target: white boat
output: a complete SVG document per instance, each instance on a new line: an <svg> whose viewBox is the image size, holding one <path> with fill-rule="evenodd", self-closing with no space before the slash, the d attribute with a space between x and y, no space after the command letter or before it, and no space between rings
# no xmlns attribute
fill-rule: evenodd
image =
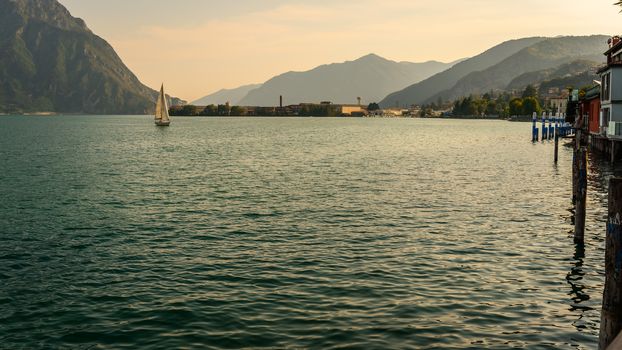
<svg viewBox="0 0 622 350"><path fill-rule="evenodd" d="M164 92L163 83L156 103L155 118L155 124L158 126L170 126L170 121L167 102Z"/></svg>

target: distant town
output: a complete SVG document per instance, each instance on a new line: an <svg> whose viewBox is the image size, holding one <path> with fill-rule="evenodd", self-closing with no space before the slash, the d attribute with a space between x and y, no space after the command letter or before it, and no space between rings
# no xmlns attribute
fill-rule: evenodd
<svg viewBox="0 0 622 350"><path fill-rule="evenodd" d="M380 108L379 103L361 104L335 104L329 101L325 101L318 103L303 103L292 105L270 107L248 106L235 106L228 103L216 105L212 104L206 106L188 105L178 105L170 107L169 112L171 116L216 116L249 117L258 116L267 117L271 116L330 117L368 117L401 118L458 118L471 119L475 118L496 119L530 119L533 113L566 113L573 94L574 87L563 89L556 87L549 88L545 91L541 91L532 85L528 85L524 90L517 90L509 92L497 92L491 91L482 95L471 95L452 102L439 100L435 103L420 105L412 105L407 108L400 107L386 108ZM579 93L583 95L587 88L582 88Z"/></svg>

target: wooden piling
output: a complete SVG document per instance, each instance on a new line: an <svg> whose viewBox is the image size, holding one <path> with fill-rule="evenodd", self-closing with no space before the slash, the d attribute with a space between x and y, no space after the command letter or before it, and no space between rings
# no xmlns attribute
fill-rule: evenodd
<svg viewBox="0 0 622 350"><path fill-rule="evenodd" d="M584 238L586 214L587 188L587 151L586 147L580 147L577 153L577 171L578 171L575 214L575 229L574 242L577 244L584 244Z"/></svg>
<svg viewBox="0 0 622 350"><path fill-rule="evenodd" d="M573 147L573 151L572 172L572 205L576 205L577 194L578 174L578 154L577 150ZM576 209L575 212L576 214Z"/></svg>
<svg viewBox="0 0 622 350"><path fill-rule="evenodd" d="M606 349L613 342L616 337L622 330L622 178L616 177L610 179L608 197L608 216L606 236L605 253L605 284L601 317L599 348Z"/></svg>

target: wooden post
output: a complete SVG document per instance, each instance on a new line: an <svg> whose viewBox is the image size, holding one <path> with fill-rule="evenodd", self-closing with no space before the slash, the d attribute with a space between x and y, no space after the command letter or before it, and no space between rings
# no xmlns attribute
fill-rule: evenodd
<svg viewBox="0 0 622 350"><path fill-rule="evenodd" d="M587 188L587 151L586 147L581 147L577 152L577 168L578 172L577 185L575 215L575 231L574 242L578 244L584 244L584 239L586 212Z"/></svg>
<svg viewBox="0 0 622 350"><path fill-rule="evenodd" d="M580 129L575 129L575 144L573 148L573 153L572 176L572 204L575 205L575 224L576 222L576 207L578 195L579 168L579 164L578 153L580 146L581 133Z"/></svg>
<svg viewBox="0 0 622 350"><path fill-rule="evenodd" d="M605 284L602 307L599 345L600 349L606 349L611 344L622 329L622 178L618 177L610 178L608 197L608 215L605 250Z"/></svg>
<svg viewBox="0 0 622 350"><path fill-rule="evenodd" d="M578 172L578 156L576 148L573 147L573 152L572 173L572 205L576 205L577 194ZM575 213L576 215L576 211L575 209Z"/></svg>
<svg viewBox="0 0 622 350"><path fill-rule="evenodd" d="M581 147L582 143L582 130L580 129L576 129L575 134L575 150L577 150Z"/></svg>

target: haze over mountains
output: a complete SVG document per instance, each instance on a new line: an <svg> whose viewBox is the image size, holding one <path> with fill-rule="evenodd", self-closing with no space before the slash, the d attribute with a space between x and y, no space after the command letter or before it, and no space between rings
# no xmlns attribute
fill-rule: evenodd
<svg viewBox="0 0 622 350"><path fill-rule="evenodd" d="M22 112L39 111L108 114L122 114L145 113L152 110L157 92L143 85L138 79L123 63L112 47L104 40L92 33L81 19L75 18L56 0L0 0L0 112ZM176 98L173 103L180 103Z"/></svg>

